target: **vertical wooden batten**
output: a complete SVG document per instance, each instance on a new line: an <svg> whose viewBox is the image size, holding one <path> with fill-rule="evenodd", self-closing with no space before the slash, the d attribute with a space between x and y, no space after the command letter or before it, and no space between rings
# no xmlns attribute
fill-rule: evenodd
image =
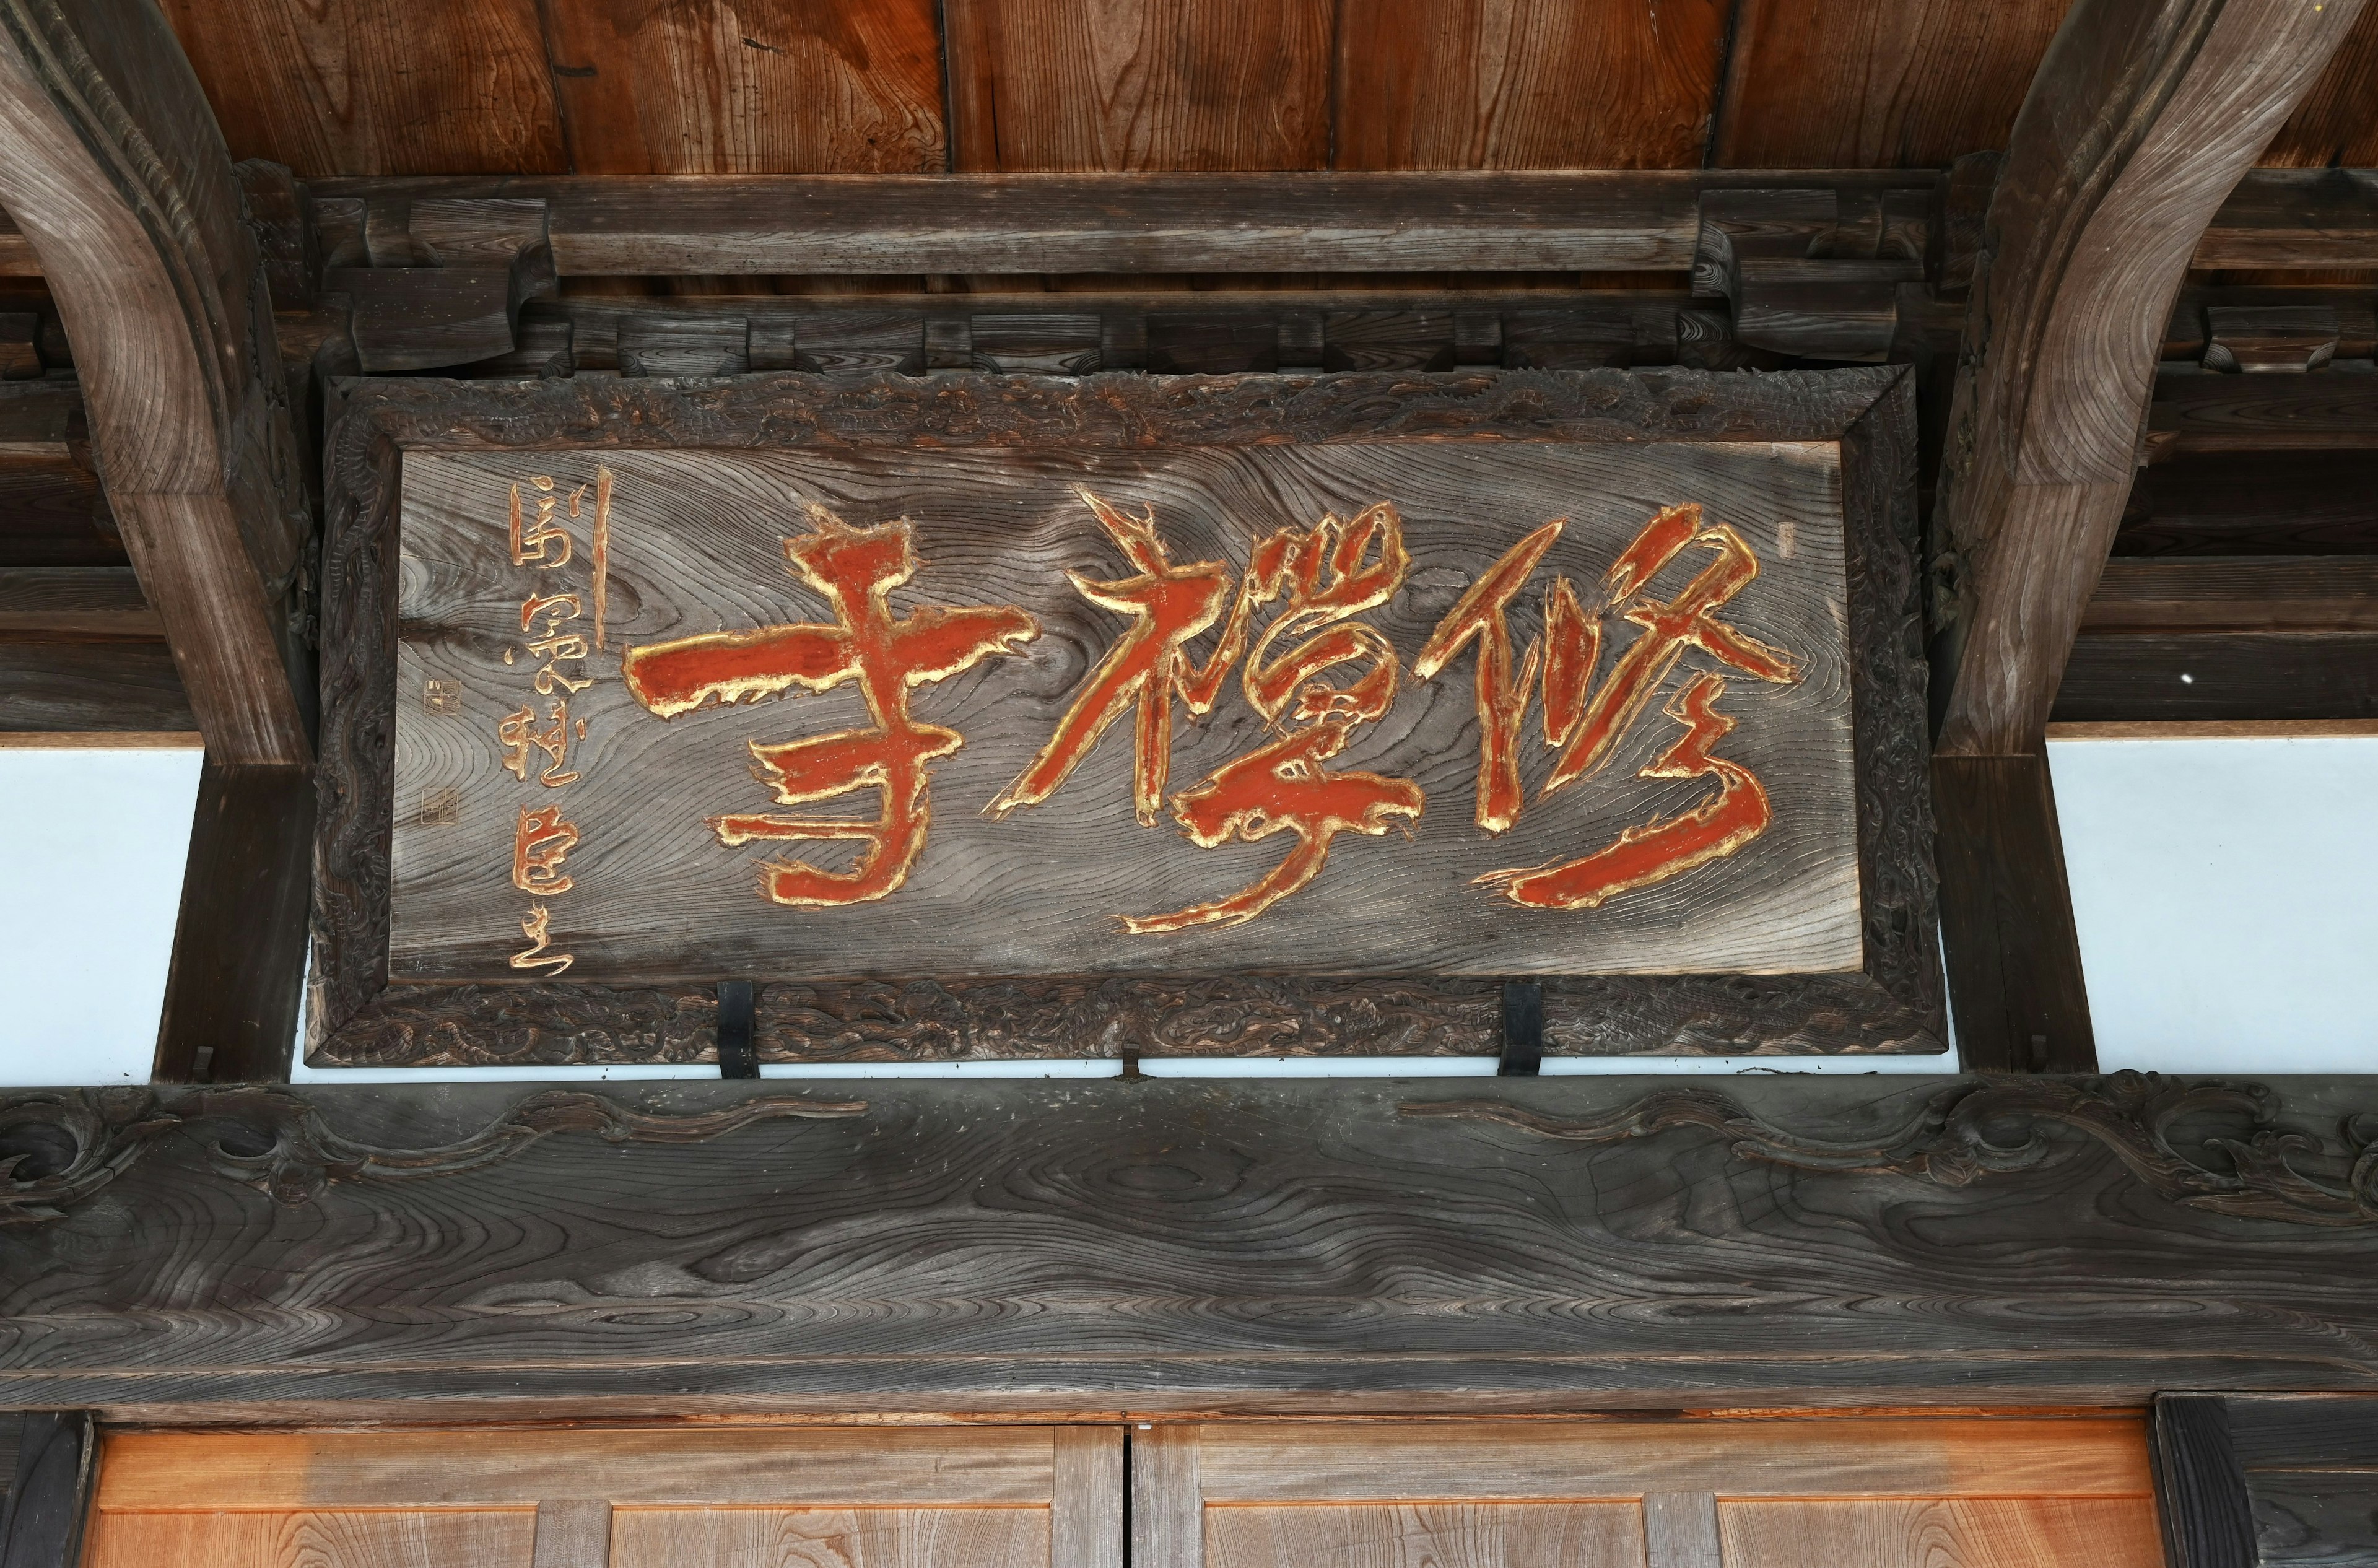
<svg viewBox="0 0 2378 1568"><path fill-rule="evenodd" d="M303 765L310 759L311 661L304 644L309 521L265 280L221 134L176 41L151 0L0 0L0 199L33 245L73 344L96 459L143 592L161 616L197 720L218 760L230 766Z"/></svg>

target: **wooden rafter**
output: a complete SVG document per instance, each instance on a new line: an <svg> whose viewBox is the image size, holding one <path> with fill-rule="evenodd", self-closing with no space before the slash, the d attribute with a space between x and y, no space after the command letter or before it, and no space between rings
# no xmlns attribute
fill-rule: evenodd
<svg viewBox="0 0 2378 1568"><path fill-rule="evenodd" d="M2359 12L2360 1L2083 0L2060 33L2025 102L1989 212L1944 469L1936 532L1954 557L1943 673L1952 676L1939 748L1955 755L2023 755L2036 752L2060 672L2127 498L2162 331L2199 241L2255 156L2311 85Z"/></svg>
<svg viewBox="0 0 2378 1568"><path fill-rule="evenodd" d="M162 621L208 747L227 765L297 765L307 761L311 681L301 612L309 525L269 300L222 138L168 26L150 0L61 5L58 0L0 0L0 198L35 251L73 343L95 452L131 560Z"/></svg>

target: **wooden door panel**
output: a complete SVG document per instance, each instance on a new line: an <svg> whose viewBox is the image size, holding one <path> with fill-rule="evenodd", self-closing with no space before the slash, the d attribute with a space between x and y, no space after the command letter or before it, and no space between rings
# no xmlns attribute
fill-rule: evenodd
<svg viewBox="0 0 2378 1568"><path fill-rule="evenodd" d="M2162 1568L2163 1553L2151 1498L2114 1499L2027 1498L1721 1502L1718 1512L1724 1568Z"/></svg>
<svg viewBox="0 0 2378 1568"><path fill-rule="evenodd" d="M358 1510L270 1513L102 1513L96 1522L85 1568L531 1568L536 1518L532 1511L418 1512Z"/></svg>
<svg viewBox="0 0 2378 1568"><path fill-rule="evenodd" d="M1123 1557L1123 1433L1119 1427L759 1427L109 1433L99 1473L91 1568L1118 1568Z"/></svg>
<svg viewBox="0 0 2378 1568"><path fill-rule="evenodd" d="M2098 1418L1930 1418L1695 1420L1660 1423L1483 1422L1458 1427L1416 1428L1394 1423L1285 1423L1195 1429L1199 1487L1207 1502L1483 1498L1632 1498L1653 1492L1714 1491L1728 1496L1915 1495L1931 1497L1972 1494L2143 1495L2152 1490L2143 1426L2135 1417Z"/></svg>
<svg viewBox="0 0 2378 1568"><path fill-rule="evenodd" d="M609 1568L672 1568L697 1563L708 1568L1042 1568L1051 1562L1049 1515L1036 1509L882 1508L847 1510L710 1508L706 1509L620 1509L614 1513Z"/></svg>
<svg viewBox="0 0 2378 1568"><path fill-rule="evenodd" d="M1307 1505L1214 1508L1205 1517L1207 1568L1533 1568L1539 1564L1575 1568L1645 1568L1644 1537L1638 1509L1626 1503L1432 1503L1402 1505Z"/></svg>

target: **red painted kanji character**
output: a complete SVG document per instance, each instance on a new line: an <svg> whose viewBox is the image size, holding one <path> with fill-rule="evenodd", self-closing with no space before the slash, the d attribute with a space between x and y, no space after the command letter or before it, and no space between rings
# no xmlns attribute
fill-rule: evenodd
<svg viewBox="0 0 2378 1568"><path fill-rule="evenodd" d="M1605 592L1626 619L1643 628L1598 687L1591 681L1600 654L1600 626L1584 612L1567 579L1556 577L1546 597L1543 663L1545 743L1565 748L1541 792L1546 796L1594 772L1609 760L1685 652L1693 649L1759 680L1791 684L1800 677L1795 658L1717 619L1717 612L1759 575L1757 557L1731 526L1704 526L1699 505L1665 508L1651 520L1604 576ZM1663 710L1688 733L1638 775L1646 778L1716 777L1720 791L1682 817L1626 829L1617 842L1591 856L1541 868L1497 870L1476 880L1527 907L1590 909L1615 894L1652 884L1734 853L1770 825L1766 791L1747 770L1709 753L1735 722L1713 711L1725 679L1704 673ZM1528 535L1475 583L1437 628L1414 666L1421 678L1430 678L1474 640L1479 643L1478 709L1482 735L1476 820L1491 833L1506 831L1519 814L1518 740L1538 660L1539 647L1531 643L1513 681L1506 610L1564 526L1555 521ZM1691 545L1717 556L1675 598L1661 602L1648 592L1652 579Z"/></svg>
<svg viewBox="0 0 2378 1568"><path fill-rule="evenodd" d="M1194 926L1243 923L1309 884L1322 871L1335 836L1349 830L1374 837L1421 815L1426 801L1416 782L1365 772L1331 770L1325 764L1347 747L1357 725L1384 716L1396 699L1399 657L1382 633L1351 618L1389 600L1402 584L1410 565L1395 508L1381 502L1344 522L1330 514L1309 531L1283 530L1257 545L1242 598L1265 604L1286 596L1286 608L1256 641L1243 676L1243 690L1255 711L1275 726L1285 717L1303 725L1218 769L1199 784L1174 796L1171 812L1186 836L1202 847L1217 847L1234 837L1249 843L1286 832L1296 840L1279 868L1235 894L1169 914L1123 919L1131 933L1168 932ZM1351 683L1340 688L1321 677L1345 666L1362 666Z"/></svg>
<svg viewBox="0 0 2378 1568"><path fill-rule="evenodd" d="M801 860L766 865L762 890L773 901L792 905L835 906L879 899L901 887L924 845L930 823L929 764L964 745L957 732L913 721L907 708L909 688L951 677L990 656L1012 652L1040 631L1035 618L1015 606L929 607L895 618L887 597L918 571L912 526L907 520L857 529L811 505L811 533L786 541L786 554L800 576L833 605L836 624L797 624L704 634L629 649L622 661L627 688L647 709L667 719L705 704L757 700L798 687L819 693L856 680L873 726L751 749L780 804L799 807L870 787L882 791L882 808L873 820L754 813L708 819L722 844L733 845L762 839L861 841L869 846L847 873L829 872Z"/></svg>
<svg viewBox="0 0 2378 1568"><path fill-rule="evenodd" d="M1152 507L1135 519L1085 488L1077 493L1137 571L1133 577L1104 582L1068 573L1077 592L1095 604L1133 617L1133 624L1109 650L1026 771L991 804L992 816L1046 800L1064 782L1126 708L1135 706L1134 796L1136 816L1144 827L1157 823L1168 781L1175 695L1195 717L1208 712L1243 646L1249 600L1243 591L1218 648L1201 671L1195 665L1184 645L1217 623L1230 604L1234 575L1225 562L1171 563L1156 532Z"/></svg>

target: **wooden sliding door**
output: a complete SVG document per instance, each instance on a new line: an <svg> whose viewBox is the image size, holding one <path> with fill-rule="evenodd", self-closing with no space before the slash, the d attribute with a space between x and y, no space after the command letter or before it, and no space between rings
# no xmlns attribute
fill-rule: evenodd
<svg viewBox="0 0 2378 1568"><path fill-rule="evenodd" d="M2144 1424L2140 1418L1783 1418L1420 1424L1290 1423L1159 1427L1133 1433L1133 1568L2162 1568Z"/></svg>
<svg viewBox="0 0 2378 1568"><path fill-rule="evenodd" d="M1115 1568L1123 1557L1123 1438L1119 1428L684 1428L624 1430L423 1430L267 1434L123 1433L105 1439L85 1568Z"/></svg>

